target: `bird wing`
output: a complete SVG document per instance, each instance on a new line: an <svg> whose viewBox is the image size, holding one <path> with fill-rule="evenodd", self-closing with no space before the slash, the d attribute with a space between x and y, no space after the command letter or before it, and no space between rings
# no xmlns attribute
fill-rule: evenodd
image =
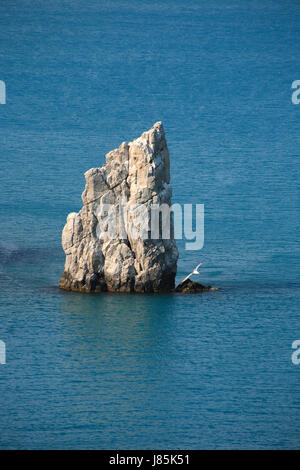
<svg viewBox="0 0 300 470"><path fill-rule="evenodd" d="M203 264L203 262L199 263L195 269L196 271L199 267L199 266Z"/></svg>
<svg viewBox="0 0 300 470"><path fill-rule="evenodd" d="M192 274L191 272L189 275L185 277L181 283L181 284L187 280L188 278L189 280L189 278Z"/></svg>

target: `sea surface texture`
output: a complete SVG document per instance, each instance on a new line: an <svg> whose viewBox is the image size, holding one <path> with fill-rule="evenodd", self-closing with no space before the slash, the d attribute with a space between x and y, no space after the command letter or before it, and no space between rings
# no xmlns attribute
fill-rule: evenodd
<svg viewBox="0 0 300 470"><path fill-rule="evenodd" d="M6 83L6 104L0 106L0 225L0 339L6 343L6 364L0 364L0 448L25 449L147 449L298 448L300 441L300 366L292 363L292 342L300 338L299 315L300 286L299 211L300 106L292 104L292 82L300 78L300 3L295 0L128 1L80 0L12 0L0 3L0 79ZM57 287L64 263L60 236L68 213L80 210L85 170L103 165L105 154L125 141L130 141L159 121L163 121L171 158L173 203L205 205L205 241L202 251L186 251L185 240L179 241L178 283L202 260L201 275L191 279L220 287L221 291L190 295L137 295L115 294L91 295L59 291Z"/></svg>

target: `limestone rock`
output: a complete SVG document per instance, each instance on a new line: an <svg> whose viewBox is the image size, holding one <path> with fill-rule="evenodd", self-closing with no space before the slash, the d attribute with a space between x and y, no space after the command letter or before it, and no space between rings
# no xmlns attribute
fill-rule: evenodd
<svg viewBox="0 0 300 470"><path fill-rule="evenodd" d="M170 171L169 154L162 123L158 122L149 131L145 132L137 139L129 143L123 142L119 148L106 154L106 164L101 168L92 168L85 173L86 185L82 195L84 206L79 212L69 214L62 235L62 245L66 255L65 267L59 285L62 289L86 292L164 292L173 290L177 267L178 252L172 231L172 219L170 225L170 238L152 237L144 238L149 232L149 220L142 214L150 214L153 203L171 205L172 189L170 183ZM117 236L104 237L113 225L114 219ZM124 210L126 214L126 225L122 223ZM161 233L161 219L159 229Z"/></svg>

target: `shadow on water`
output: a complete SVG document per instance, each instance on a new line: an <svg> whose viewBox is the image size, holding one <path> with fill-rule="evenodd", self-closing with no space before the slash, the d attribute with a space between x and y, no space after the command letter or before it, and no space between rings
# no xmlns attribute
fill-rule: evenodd
<svg viewBox="0 0 300 470"><path fill-rule="evenodd" d="M38 262L45 261L54 257L61 256L63 250L59 247L21 247L15 244L11 243L6 243L0 242L0 264L26 263L27 262Z"/></svg>

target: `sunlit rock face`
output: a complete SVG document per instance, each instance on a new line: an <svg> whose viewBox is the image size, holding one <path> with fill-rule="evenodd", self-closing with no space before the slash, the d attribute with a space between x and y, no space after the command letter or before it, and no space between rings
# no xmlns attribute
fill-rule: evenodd
<svg viewBox="0 0 300 470"><path fill-rule="evenodd" d="M151 225L151 216L147 219L146 214L151 214L151 207L171 206L172 189L170 183L170 166L168 149L162 123L158 122L149 131L145 132L137 139L129 143L123 142L119 148L106 154L106 164L100 168L93 168L85 173L86 184L82 197L84 205L79 212L69 214L62 235L62 245L66 255L65 267L59 285L62 289L86 292L167 292L173 290L177 266L178 252L174 238L172 219L170 221L170 238L160 236L165 215L159 217L158 235L152 238ZM111 231L113 225L116 230Z"/></svg>

